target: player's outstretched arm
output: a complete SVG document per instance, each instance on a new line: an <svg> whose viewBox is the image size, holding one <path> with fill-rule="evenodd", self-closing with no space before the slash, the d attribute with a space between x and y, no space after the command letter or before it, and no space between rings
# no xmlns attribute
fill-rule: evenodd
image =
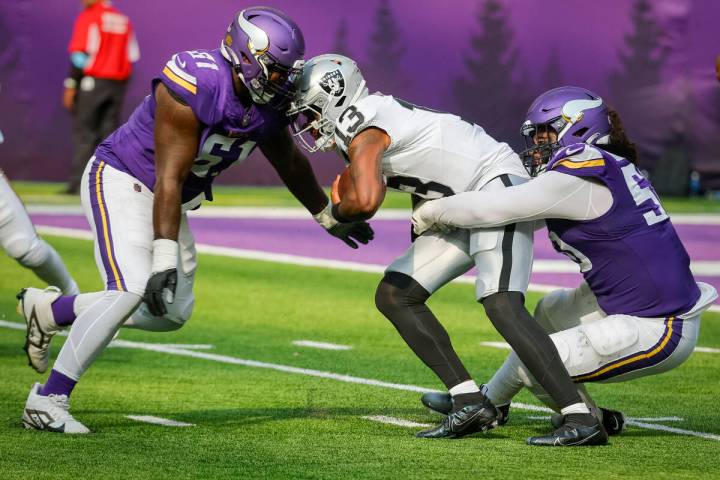
<svg viewBox="0 0 720 480"><path fill-rule="evenodd" d="M612 206L612 197L609 189L605 186L590 180L557 172L547 172L524 184L490 192L482 191L461 193L454 196L426 202L413 212L413 223L415 232L419 234L438 225L443 225L461 228L482 228L500 226L513 223L553 218L576 220L586 220L598 217L606 212Z"/></svg>
<svg viewBox="0 0 720 480"><path fill-rule="evenodd" d="M328 199L316 178L308 159L296 146L288 130L284 129L280 134L260 145L262 152L275 169L283 182L288 189L313 216L323 210L328 205Z"/></svg>
<svg viewBox="0 0 720 480"><path fill-rule="evenodd" d="M261 149L290 191L310 212L318 223L330 234L340 239L352 248L358 249L357 242L366 244L374 238L374 233L369 225L364 222L341 223L330 215L330 206L327 197L317 181L309 162L303 153L301 153L292 140L288 130L284 130L281 134L265 144L261 145Z"/></svg>
<svg viewBox="0 0 720 480"><path fill-rule="evenodd" d="M155 94L156 100L154 139L155 149L156 182L154 188L153 220L154 232L152 274L147 284L144 299L153 315L161 316L168 312L164 302L172 303L177 279L178 246L177 241L181 217L181 196L182 186L191 168L198 149L200 126L198 120L190 107L182 103L170 94L162 83L157 86Z"/></svg>
<svg viewBox="0 0 720 480"><path fill-rule="evenodd" d="M334 207L334 214L338 220L351 221L366 220L372 217L383 202L386 191L382 175L382 156L389 146L391 141L389 135L379 128L372 127L362 131L354 137L348 149L350 182L341 199Z"/></svg>

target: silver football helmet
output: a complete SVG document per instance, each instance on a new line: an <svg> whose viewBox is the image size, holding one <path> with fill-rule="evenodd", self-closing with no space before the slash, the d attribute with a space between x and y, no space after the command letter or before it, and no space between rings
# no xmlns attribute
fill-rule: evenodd
<svg viewBox="0 0 720 480"><path fill-rule="evenodd" d="M337 119L345 109L367 95L368 91L365 81L356 63L348 57L336 54L325 54L314 57L305 63L296 98L291 104L288 114L292 120L291 128L297 143L310 152L334 150L335 145L334 135Z"/></svg>

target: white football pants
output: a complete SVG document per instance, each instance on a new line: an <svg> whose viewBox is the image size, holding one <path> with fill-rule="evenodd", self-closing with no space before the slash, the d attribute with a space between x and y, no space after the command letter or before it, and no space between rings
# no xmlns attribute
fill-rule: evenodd
<svg viewBox="0 0 720 480"><path fill-rule="evenodd" d="M685 314L666 318L646 318L627 315L606 315L600 308L594 295L584 281L578 288L554 291L540 300L535 311L535 318L549 333L568 371L576 382L618 382L662 373L678 366L688 358L695 347L699 333L701 313L709 307L717 297L717 293L712 286L699 282L701 297L693 308ZM513 351L487 385L487 396L497 405L507 404L525 385L544 403L555 410L557 406L531 375Z"/></svg>

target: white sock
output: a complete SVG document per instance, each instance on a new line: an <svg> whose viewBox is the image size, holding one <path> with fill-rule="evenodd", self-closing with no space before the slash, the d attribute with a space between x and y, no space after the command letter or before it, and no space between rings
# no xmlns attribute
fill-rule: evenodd
<svg viewBox="0 0 720 480"><path fill-rule="evenodd" d="M484 393L491 400L494 405L499 406L509 404L514 396L520 392L524 385L524 379L521 373L526 375L524 367L515 353L511 353L503 364L496 372L492 378L485 386Z"/></svg>
<svg viewBox="0 0 720 480"><path fill-rule="evenodd" d="M63 346L53 368L63 374L77 381L83 373L102 352L125 320L134 310L141 301L141 296L127 292L113 291L105 291L100 299L84 310L76 319L72 326L67 340Z"/></svg>
<svg viewBox="0 0 720 480"><path fill-rule="evenodd" d="M562 409L561 409L560 413L564 415L575 414L589 414L590 412L588 406L584 403L577 403L568 406Z"/></svg>
<svg viewBox="0 0 720 480"><path fill-rule="evenodd" d="M480 390L476 382L472 380L468 380L457 385L451 388L450 388L449 392L451 396L455 396L461 394L475 393L480 391Z"/></svg>

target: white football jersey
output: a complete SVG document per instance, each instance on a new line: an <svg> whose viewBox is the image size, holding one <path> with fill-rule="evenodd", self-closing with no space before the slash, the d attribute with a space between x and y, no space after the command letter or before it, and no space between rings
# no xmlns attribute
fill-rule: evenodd
<svg viewBox="0 0 720 480"><path fill-rule="evenodd" d="M529 178L519 156L505 143L496 141L479 126L468 122L455 115L423 108L380 93L374 93L363 98L345 110L338 119L335 132L336 145L347 159L348 146L356 134L369 127L378 127L389 135L391 142L382 159L382 169L388 188L415 194L428 200L479 189L493 178L503 174L509 174Z"/></svg>

